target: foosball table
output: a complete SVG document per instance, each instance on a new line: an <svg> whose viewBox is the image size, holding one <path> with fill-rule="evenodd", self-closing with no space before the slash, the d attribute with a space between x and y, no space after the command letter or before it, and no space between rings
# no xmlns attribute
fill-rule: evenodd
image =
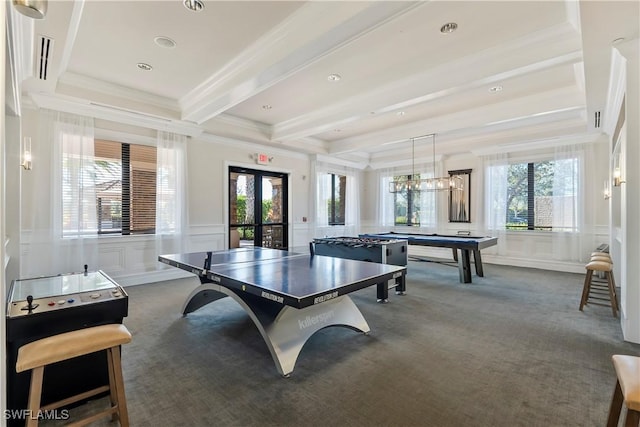
<svg viewBox="0 0 640 427"><path fill-rule="evenodd" d="M311 253L316 255L358 260L392 265L407 266L408 252L407 248L408 244L406 240L362 237L343 237L334 237L316 238L311 242L310 249ZM395 288L396 294L401 295L405 293L406 289L405 276L392 280L388 283L380 283L377 287L377 298L378 302L388 302L388 288Z"/></svg>

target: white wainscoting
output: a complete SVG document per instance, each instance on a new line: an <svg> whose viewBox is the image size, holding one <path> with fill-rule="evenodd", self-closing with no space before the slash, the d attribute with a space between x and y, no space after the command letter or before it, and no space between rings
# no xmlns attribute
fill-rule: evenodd
<svg viewBox="0 0 640 427"><path fill-rule="evenodd" d="M482 250L482 263L493 264L577 273L585 273L584 261L566 261L555 259L553 255L553 242L552 233L546 232L512 232L507 234L508 244L508 255L499 255L496 246ZM451 249L415 246L411 245L409 249L409 255L449 259L453 259ZM594 231L592 241L583 242L585 260L590 254L600 244L609 242L608 228L604 226L597 226ZM362 233L370 233L394 231L401 233L431 233L433 232L422 231L418 228L396 227L387 227L382 230L379 226L369 225L364 227ZM471 235L484 235L483 231L474 229L472 224L459 224L459 227L448 227L439 234L454 234L460 230L469 231Z"/></svg>
<svg viewBox="0 0 640 427"><path fill-rule="evenodd" d="M92 268L102 270L123 286L128 286L194 276L175 268L170 267L158 262L155 252L155 237L151 235L98 237L100 266ZM549 233L537 233L510 233L508 237L509 241L509 256L498 255L495 246L482 251L483 262L486 263L580 273L584 273L584 263L561 261L552 258L552 239ZM204 224L190 227L186 243L186 252L195 252L211 250L221 250L227 247L226 224ZM310 223L291 223L289 240L291 249L303 252L308 250L308 245L312 238ZM451 249L410 246L409 253L413 255L439 258L452 259ZM595 248L601 243L610 241L605 227L599 227L594 236L593 244L587 243L587 248ZM369 226L363 228L362 234L380 232L380 227ZM23 259L28 259L29 247L27 243L21 245ZM406 227L394 229L399 232L407 232ZM470 229L472 236L477 230ZM418 228L409 231L420 232ZM28 237L21 241L29 242ZM79 271L83 266L77 266Z"/></svg>
<svg viewBox="0 0 640 427"><path fill-rule="evenodd" d="M122 286L128 286L189 277L197 280L193 275L161 263L157 259L155 248L155 235L137 235L133 236L104 236L97 238L100 266L88 266L92 270L101 269ZM196 252L226 249L228 241L225 224L203 224L189 227L189 231L185 244L185 252ZM309 223L299 223L290 225L290 247L308 248L309 236ZM29 245L30 231L24 231L22 240L21 251L23 259L29 259ZM82 271L82 265L78 265L77 271Z"/></svg>

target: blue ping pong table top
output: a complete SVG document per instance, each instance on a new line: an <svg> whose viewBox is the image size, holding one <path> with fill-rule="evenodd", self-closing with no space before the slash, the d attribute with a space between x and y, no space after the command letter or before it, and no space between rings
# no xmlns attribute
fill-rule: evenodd
<svg viewBox="0 0 640 427"><path fill-rule="evenodd" d="M315 255L301 254L278 250L261 248L242 248L223 251L211 252L211 261L209 269L204 268L207 252L165 255L159 257L160 261L193 273L226 287L258 295L273 301L300 308L398 277L407 272L405 267Z"/></svg>

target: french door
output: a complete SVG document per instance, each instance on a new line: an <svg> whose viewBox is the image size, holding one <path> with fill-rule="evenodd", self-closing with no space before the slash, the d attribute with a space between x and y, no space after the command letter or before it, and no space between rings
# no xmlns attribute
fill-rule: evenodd
<svg viewBox="0 0 640 427"><path fill-rule="evenodd" d="M288 190L288 175L284 173L250 169L241 167L229 167L229 248L245 246L257 246L288 250Z"/></svg>

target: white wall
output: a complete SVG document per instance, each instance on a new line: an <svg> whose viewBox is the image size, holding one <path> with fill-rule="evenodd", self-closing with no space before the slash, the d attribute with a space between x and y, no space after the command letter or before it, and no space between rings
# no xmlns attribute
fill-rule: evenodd
<svg viewBox="0 0 640 427"><path fill-rule="evenodd" d="M552 232L530 231L515 231L506 233L506 239L499 239L499 244L508 246L508 255L498 255L497 247L488 248L482 251L483 262L579 273L584 273L584 261L599 244L609 242L608 221L608 204L603 195L603 181L608 177L608 157L606 139L604 136L593 143L586 143L593 155L587 156L585 168L588 181L585 196L585 204L581 207L588 229L593 230L593 237L590 232L582 243L583 251L582 260L567 261L554 258ZM438 234L454 234L459 231L469 231L474 235L485 235L482 162L480 157L470 154L444 158L444 170L472 169L471 178L471 223L449 223L447 216L447 193L437 194L439 204L445 209L439 209ZM365 176L365 192L366 198L363 202L363 232L387 231L376 224L376 196L379 186L376 176L376 171L366 171ZM411 245L409 254L451 257L450 250L446 249L417 247ZM395 227L395 231L406 231L407 227Z"/></svg>
<svg viewBox="0 0 640 427"><path fill-rule="evenodd" d="M619 279L624 296L621 306L621 324L625 340L640 344L640 275L640 224L639 220L640 204L640 139L640 127L637 120L640 115L640 84L639 80L640 72L640 39L636 38L616 46L626 61L625 101L626 113L626 125L624 167L623 166L625 183L618 188L621 198L612 200L620 202L620 228L612 231L621 246L620 259L614 259L614 263L619 263L621 272Z"/></svg>
<svg viewBox="0 0 640 427"><path fill-rule="evenodd" d="M207 135L200 138L190 138L187 147L188 177L188 228L187 251L221 250L227 247L227 213L225 201L227 201L227 169L229 165L238 165L289 173L290 224L289 237L289 246L305 246L309 240L308 231L308 222L303 222L303 217L309 217L309 156L282 150L268 149L239 141L232 141ZM154 236L144 235L130 236L98 236L100 265L89 267L103 270L123 285L163 280L184 275L176 269L167 269L157 261ZM11 201L17 204L22 203L22 252L27 260L32 227L53 228L50 222L34 224L34 210L51 212L51 201L43 198L34 198L35 189L49 186L51 173L49 159L43 158L39 151L46 142L34 137L33 145L34 169L24 175L21 199ZM107 137L114 136L125 142L140 143L154 143L155 131L96 119L96 137ZM38 110L26 110L23 115L22 128L25 135L38 135ZM257 165L251 157L258 152L265 152L274 159L266 166ZM81 261L76 271L80 271L82 267ZM62 244L73 244L72 239Z"/></svg>
<svg viewBox="0 0 640 427"><path fill-rule="evenodd" d="M6 205L4 186L6 181L4 178L5 174L5 165L6 135L4 131L5 127L5 104L4 100L6 99L5 88L6 77L5 72L7 59L6 54L6 35L5 31L0 31L0 56L2 59L2 63L0 67L0 76L3 83L0 91L2 102L0 106L0 129L3 130L0 135L0 176L0 257L3 267L0 273L0 318L5 319L6 302L4 297L7 293L5 267L5 238L6 234L4 218L4 212ZM6 322L2 321L0 328L0 378L6 378ZM6 407L6 380L0 381L0 414L4 414ZM0 7L0 21L4 30L6 22L6 7Z"/></svg>

